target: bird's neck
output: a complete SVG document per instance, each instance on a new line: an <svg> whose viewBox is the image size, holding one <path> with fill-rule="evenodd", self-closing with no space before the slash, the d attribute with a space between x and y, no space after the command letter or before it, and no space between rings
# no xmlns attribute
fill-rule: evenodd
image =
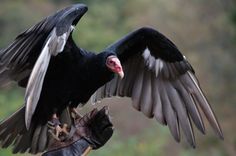
<svg viewBox="0 0 236 156"><path fill-rule="evenodd" d="M109 70L105 64L104 58L101 57L101 53L100 55L98 54L99 55L95 55L92 62L91 63L91 70L92 72L93 70L94 80L98 82L98 84L102 84L103 85L107 82L108 82L114 77L114 73Z"/></svg>

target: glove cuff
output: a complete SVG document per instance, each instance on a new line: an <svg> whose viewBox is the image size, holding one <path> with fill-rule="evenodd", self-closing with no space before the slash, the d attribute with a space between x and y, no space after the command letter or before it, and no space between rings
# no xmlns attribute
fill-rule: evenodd
<svg viewBox="0 0 236 156"><path fill-rule="evenodd" d="M64 155L73 156L79 156L83 154L90 145L89 144L86 140L82 139L79 140L67 146L62 148L49 151L43 154L42 156L66 156Z"/></svg>

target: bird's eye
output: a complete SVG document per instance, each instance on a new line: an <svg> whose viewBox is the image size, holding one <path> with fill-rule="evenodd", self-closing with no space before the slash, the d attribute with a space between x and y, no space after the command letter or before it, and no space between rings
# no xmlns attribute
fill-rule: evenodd
<svg viewBox="0 0 236 156"><path fill-rule="evenodd" d="M115 62L111 60L110 59L108 63L111 65L115 64L113 63Z"/></svg>
<svg viewBox="0 0 236 156"><path fill-rule="evenodd" d="M115 65L115 61L111 60L109 60L108 59L107 64L111 66Z"/></svg>

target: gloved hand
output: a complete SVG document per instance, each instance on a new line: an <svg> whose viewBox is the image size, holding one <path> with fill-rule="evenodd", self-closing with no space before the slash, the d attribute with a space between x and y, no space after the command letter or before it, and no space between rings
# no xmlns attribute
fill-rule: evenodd
<svg viewBox="0 0 236 156"><path fill-rule="evenodd" d="M85 153L87 149L91 148L92 149L97 149L101 147L109 140L113 133L113 126L111 122L110 121L108 114L108 107L104 107L99 111L95 109L85 115L81 118L76 119L74 125L71 126L70 131L70 136L72 136L68 138L63 141L54 140L50 143L48 151L41 156L79 156Z"/></svg>

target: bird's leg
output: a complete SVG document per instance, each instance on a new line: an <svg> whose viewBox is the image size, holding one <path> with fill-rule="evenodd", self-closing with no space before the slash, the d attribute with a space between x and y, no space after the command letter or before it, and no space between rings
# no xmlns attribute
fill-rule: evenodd
<svg viewBox="0 0 236 156"><path fill-rule="evenodd" d="M49 122L48 120L48 125L50 129L49 131L55 139L60 141L61 140L63 139L61 138L65 138L65 136L70 135L69 134L68 130L68 126L67 124L63 124L62 128L61 125L61 124L57 115L55 114L53 114L52 118ZM62 135L66 135L64 136Z"/></svg>
<svg viewBox="0 0 236 156"><path fill-rule="evenodd" d="M72 118L76 119L81 118L82 118L82 116L78 111L76 108L77 107L74 107L70 109Z"/></svg>

